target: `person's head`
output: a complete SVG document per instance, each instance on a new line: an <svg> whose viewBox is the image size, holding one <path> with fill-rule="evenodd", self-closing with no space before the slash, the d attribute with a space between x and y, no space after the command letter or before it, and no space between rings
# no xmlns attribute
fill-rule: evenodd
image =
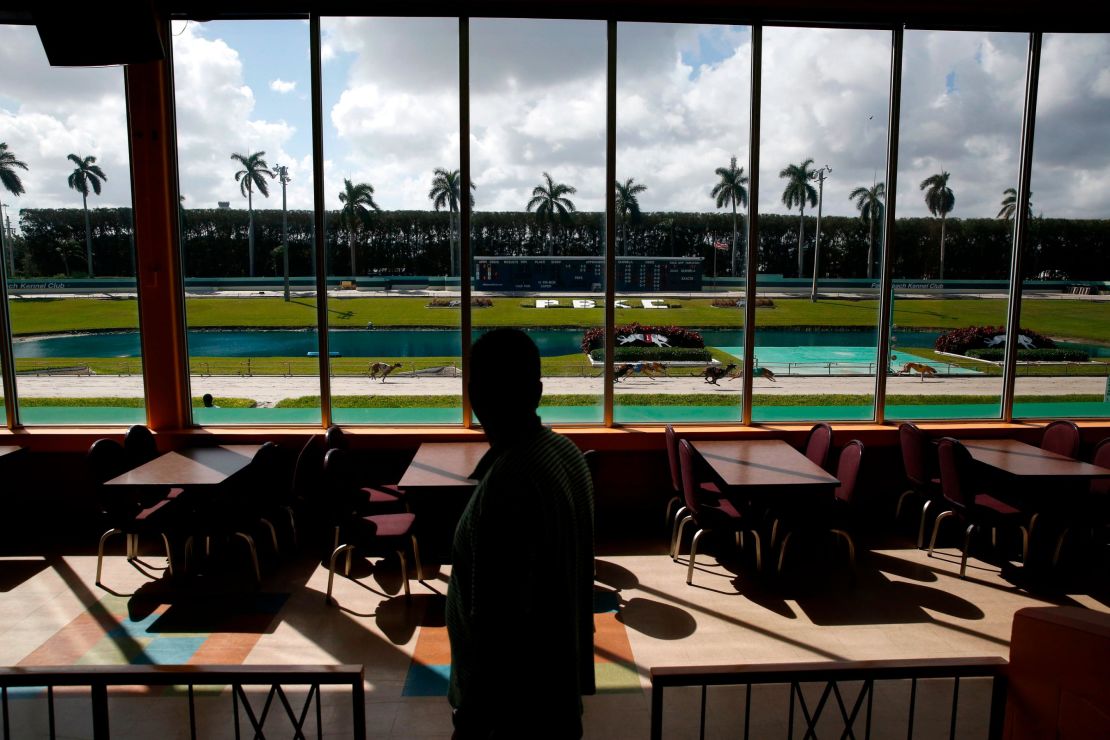
<svg viewBox="0 0 1110 740"><path fill-rule="evenodd" d="M517 329L496 329L482 335L472 346L470 376L468 387L472 407L482 425L495 433L527 422L534 418L542 393L540 355L537 347L528 335Z"/></svg>
<svg viewBox="0 0 1110 740"><path fill-rule="evenodd" d="M212 408L214 405L214 401L213 396L209 393L205 393L202 397L202 402L204 407L208 408Z"/></svg>

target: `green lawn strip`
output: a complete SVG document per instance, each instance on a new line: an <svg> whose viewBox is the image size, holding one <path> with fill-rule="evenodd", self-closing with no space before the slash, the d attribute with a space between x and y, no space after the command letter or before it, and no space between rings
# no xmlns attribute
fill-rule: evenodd
<svg viewBox="0 0 1110 740"><path fill-rule="evenodd" d="M20 396L19 401L20 407L98 407L141 408L145 407L145 399L140 397L101 397L79 398L55 397L28 397ZM222 408L256 408L256 403L253 399L226 397L214 397L214 404ZM201 397L194 397L191 404L195 407L203 407L203 402Z"/></svg>
<svg viewBox="0 0 1110 740"><path fill-rule="evenodd" d="M56 299L11 299L12 329L15 335L137 328L137 305L134 299L74 298ZM316 324L315 300L299 298L287 303L280 298L260 297L256 298L191 298L186 301L189 328L268 327L310 328ZM383 297L379 298L338 298L329 300L330 325L334 328L413 327L458 328L460 321L459 308L427 308L427 297ZM1110 302L1075 300L1028 300L1023 303L1022 326L1056 337L1076 338L1110 343ZM1005 298L983 299L897 299L894 305L894 324L901 329L936 329L1003 324L1006 313ZM808 299L775 299L775 306L757 308L758 328L801 326L875 327L879 308L875 300L825 299L812 304ZM475 328L494 326L543 327L588 327L602 324L603 310L569 308L575 296L559 296L562 308L535 309L533 298L493 297L493 307L474 309L472 316ZM617 323L668 324L701 328L740 328L744 322L742 310L712 307L712 298L667 299L672 308L666 310L634 308L616 310Z"/></svg>

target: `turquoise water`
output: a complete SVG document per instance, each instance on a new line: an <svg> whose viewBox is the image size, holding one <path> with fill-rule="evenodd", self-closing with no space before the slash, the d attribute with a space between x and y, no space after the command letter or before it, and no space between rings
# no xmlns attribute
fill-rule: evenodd
<svg viewBox="0 0 1110 740"><path fill-rule="evenodd" d="M755 366L767 368L776 374L827 375L854 375L875 373L877 352L876 347L834 345L822 346L759 346L755 350ZM940 375L977 375L978 371L932 360L927 360L908 351L896 349L893 368L899 371L905 362L914 362L933 366ZM743 346L723 346L717 348L737 357L743 357Z"/></svg>

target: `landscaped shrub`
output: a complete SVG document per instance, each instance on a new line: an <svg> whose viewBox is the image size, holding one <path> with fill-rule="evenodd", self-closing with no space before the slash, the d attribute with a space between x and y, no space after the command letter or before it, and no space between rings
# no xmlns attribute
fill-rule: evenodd
<svg viewBox="0 0 1110 740"><path fill-rule="evenodd" d="M1080 350L1072 350L1055 348L1029 350L1019 349L1016 356L1019 361L1074 362L1086 362L1090 360L1088 352ZM1004 349L990 348L988 349L970 349L965 354L969 357L989 361L1004 361Z"/></svg>
<svg viewBox="0 0 1110 740"><path fill-rule="evenodd" d="M425 306L437 308L442 307L458 307L462 302L458 299L452 299L437 297L431 299ZM492 307L493 303L492 299L483 297L473 297L471 300L471 306L481 308Z"/></svg>
<svg viewBox="0 0 1110 740"><path fill-rule="evenodd" d="M953 354L966 354L968 350L988 348L986 343L1000 335L1005 335L1005 327L982 326L976 327L961 328L946 332L938 337L935 342L935 347L937 351ZM1021 327L1018 333L1031 339L1038 348L1055 348L1055 343L1049 338L1041 334Z"/></svg>
<svg viewBox="0 0 1110 740"><path fill-rule="evenodd" d="M682 327L672 326L641 326L636 324L615 327L616 336L626 335L636 333L645 335L652 334L658 334L666 336L669 347L674 348L704 348L704 341L700 332ZM604 328L592 328L585 331L581 345L582 351L588 353L592 350L604 346ZM658 346L653 343L638 341L620 346L627 347Z"/></svg>
<svg viewBox="0 0 1110 740"><path fill-rule="evenodd" d="M742 299L733 299L717 298L712 301L712 307L723 308L742 308L744 304ZM774 301L769 298L756 298L756 307L774 307Z"/></svg>
<svg viewBox="0 0 1110 740"><path fill-rule="evenodd" d="M713 359L709 350L703 348L617 347L614 352L614 362L618 363L625 362L691 362L708 363ZM604 361L604 348L596 348L589 353L591 358L596 362Z"/></svg>

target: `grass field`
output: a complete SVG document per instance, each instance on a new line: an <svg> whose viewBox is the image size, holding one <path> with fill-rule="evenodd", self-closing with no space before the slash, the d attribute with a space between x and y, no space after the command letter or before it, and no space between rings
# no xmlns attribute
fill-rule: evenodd
<svg viewBox="0 0 1110 740"><path fill-rule="evenodd" d="M19 298L11 300L12 332L19 336L61 332L137 329L137 305L135 299L77 298ZM310 327L316 324L316 306L313 300L298 299L287 303L280 298L191 298L186 303L190 328L247 327ZM460 319L458 308L426 308L427 297L341 298L329 301L330 324L335 328L396 327L458 327ZM1026 300L1023 304L1022 326L1059 338L1072 338L1110 344L1110 302L1079 300ZM1005 322L1006 302L1003 298L983 299L904 299L895 301L894 324L901 329L938 329L1000 324ZM757 326L768 328L794 326L844 326L873 327L879 322L876 300L823 300L816 303L803 299L775 299L775 307L757 309ZM528 308L535 301L517 297L495 298L493 307L473 309L474 327L503 326L532 327L588 327L602 324L602 309ZM714 308L711 298L669 300L670 309L617 309L617 323L668 324L700 328L738 328L744 323L741 309ZM573 297L558 298L568 307Z"/></svg>

